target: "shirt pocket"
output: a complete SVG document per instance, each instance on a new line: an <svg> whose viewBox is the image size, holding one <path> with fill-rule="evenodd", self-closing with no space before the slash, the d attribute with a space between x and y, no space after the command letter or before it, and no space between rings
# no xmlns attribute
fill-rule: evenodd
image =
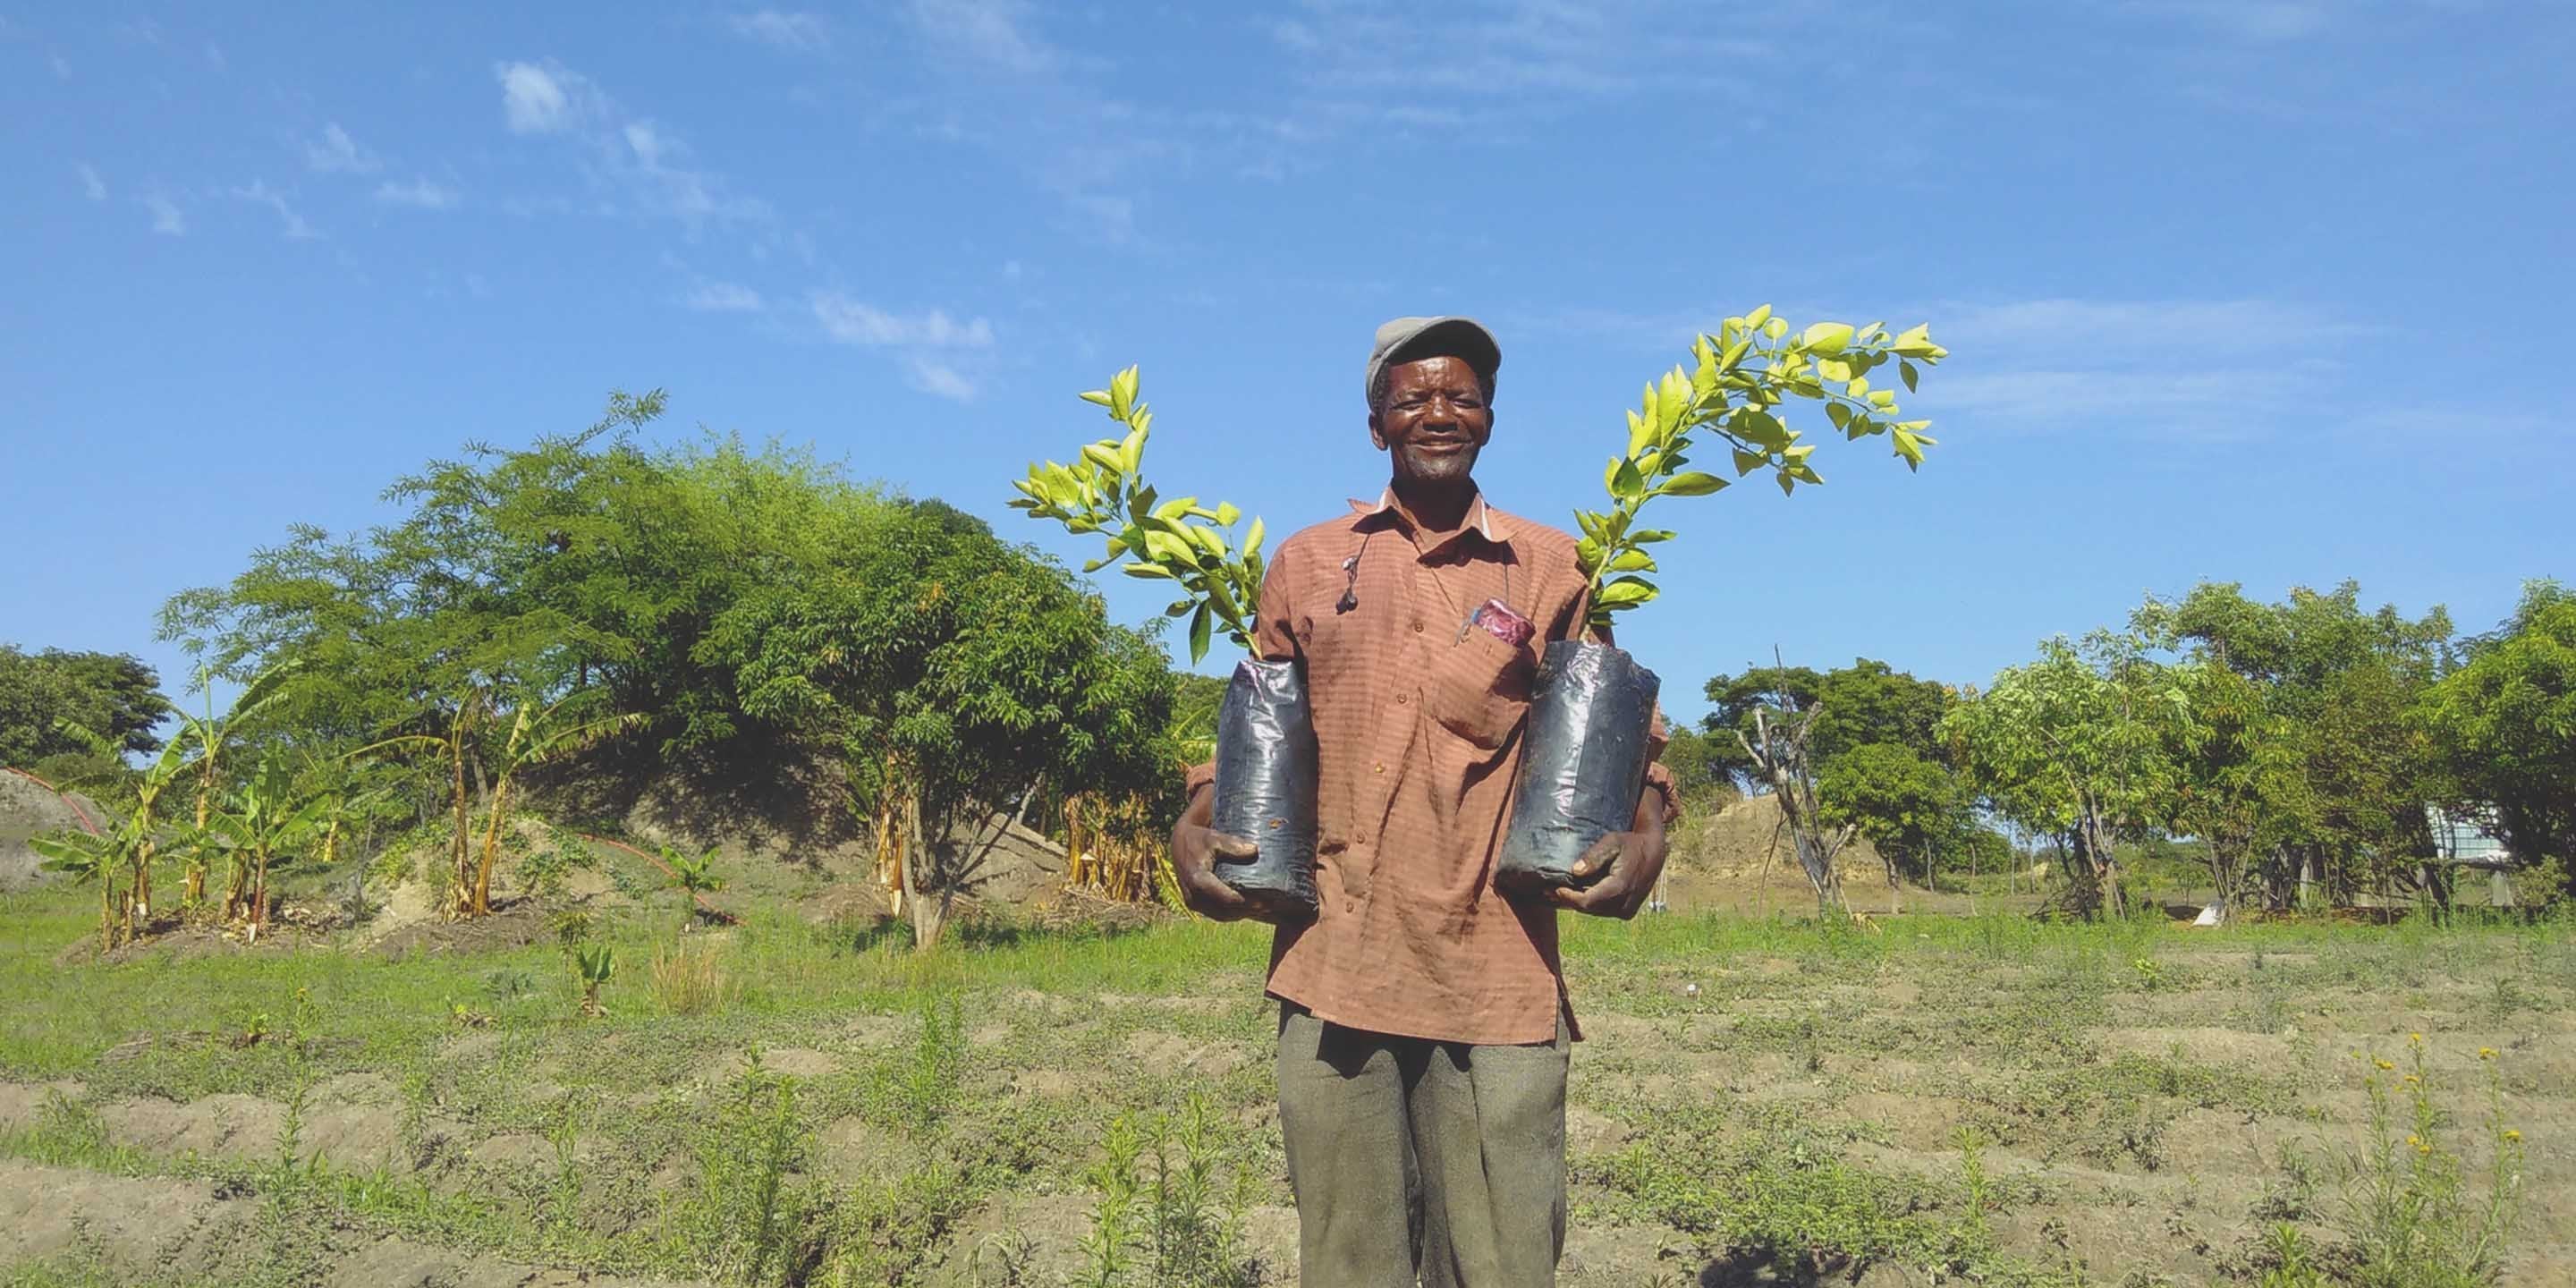
<svg viewBox="0 0 2576 1288"><path fill-rule="evenodd" d="M1528 706L1537 653L1529 647L1510 645L1481 628L1470 627L1455 644L1443 650L1423 682L1424 710L1444 729L1478 748L1490 750L1501 746L1518 729Z"/></svg>

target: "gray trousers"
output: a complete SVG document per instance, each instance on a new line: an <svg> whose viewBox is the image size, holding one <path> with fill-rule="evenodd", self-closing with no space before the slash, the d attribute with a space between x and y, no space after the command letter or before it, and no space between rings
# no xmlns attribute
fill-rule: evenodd
<svg viewBox="0 0 2576 1288"><path fill-rule="evenodd" d="M1552 1286L1566 1228L1565 1096L1570 1052L1563 1024L1553 1043L1518 1046L1470 1045L1382 1035L1327 1024L1296 1007L1283 1009L1278 1060L1281 1124L1300 1223L1300 1282L1303 1288L1416 1288L1504 1288Z"/></svg>

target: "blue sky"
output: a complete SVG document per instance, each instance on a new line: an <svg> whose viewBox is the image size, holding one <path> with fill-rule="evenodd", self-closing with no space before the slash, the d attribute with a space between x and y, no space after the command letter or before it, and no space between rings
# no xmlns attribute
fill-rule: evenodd
<svg viewBox="0 0 2576 1288"><path fill-rule="evenodd" d="M1496 438L1479 473L1498 505L1560 524L1594 497L1626 403L1706 325L1766 300L1796 319L1927 321L1954 355L1908 404L1943 442L1913 478L1876 442L1819 449L1828 485L1785 500L1761 481L1668 509L1667 595L1622 628L1686 714L1704 677L1771 654L1828 666L1863 653L1945 681L1980 681L2049 634L2116 621L2144 595L2227 578L2262 596L2358 577L2366 597L2490 626L2529 576L2568 576L2576 454L2556 408L2576 208L2571 7L2444 0L2132 0L2128 3L1730 6L1652 0L1054 6L995 0L901 0L851 8L553 6L0 6L0 641L140 652L176 684L185 656L149 636L169 592L227 578L293 520L349 529L384 518L378 489L430 456L587 424L611 388L670 390L669 439L706 427L815 444L862 476L954 501L1076 562L1093 551L1004 509L1010 477L1106 428L1072 394L1137 361L1158 414L1152 473L1295 528L1381 486L1358 385L1370 329L1396 313L1470 312L1504 342ZM1113 610L1140 619L1160 597L1112 578Z"/></svg>

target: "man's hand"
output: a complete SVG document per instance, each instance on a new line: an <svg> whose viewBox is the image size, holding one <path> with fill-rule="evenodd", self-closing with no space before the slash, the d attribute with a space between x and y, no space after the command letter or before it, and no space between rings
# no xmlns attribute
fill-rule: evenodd
<svg viewBox="0 0 2576 1288"><path fill-rule="evenodd" d="M1216 875L1215 866L1220 858L1246 860L1258 853L1253 841L1217 832L1211 827L1213 788L1205 788L1195 794L1173 830L1170 846L1175 878L1185 904L1193 911L1215 921L1231 921L1260 916L1260 909Z"/></svg>
<svg viewBox="0 0 2576 1288"><path fill-rule="evenodd" d="M1664 829L1663 799L1660 789L1651 788L1642 794L1631 831L1606 834L1578 859L1572 871L1579 880L1601 874L1586 886L1554 889L1549 896L1559 906L1583 913L1631 920L1652 895L1670 851Z"/></svg>

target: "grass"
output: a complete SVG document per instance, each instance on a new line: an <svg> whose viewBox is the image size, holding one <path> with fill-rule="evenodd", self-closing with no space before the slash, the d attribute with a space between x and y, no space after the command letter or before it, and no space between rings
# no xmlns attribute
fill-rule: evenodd
<svg viewBox="0 0 2576 1288"><path fill-rule="evenodd" d="M150 1269L171 1284L315 1283L388 1236L463 1257L742 1284L1135 1284L1159 1288L1283 1281L1294 1262L1268 1052L1276 1013L1258 997L1267 941L1256 931L1189 921L1119 935L965 925L952 948L926 957L875 925L810 923L785 902L743 902L744 924L678 938L659 903L604 911L562 938L613 953L593 1018L564 942L392 959L316 949L56 962L89 925L76 896L0 896L0 1079L73 1082L0 1129L0 1156L79 1176L204 1185L251 1204L243 1229ZM1880 929L1732 917L1567 922L1564 953L1587 1040L1574 1062L1576 1246L1568 1283L1688 1282L1705 1272L1814 1283L1884 1267L1906 1281L2049 1285L2173 1282L2467 1284L2529 1250L2533 1226L2501 1218L2576 1169L2547 1126L2570 1092L2539 1072L2575 1055L2556 1020L2576 999L2576 949L2566 926L2463 915L2381 928L2275 923L2187 933L2150 920L2092 927L2008 917L1883 920ZM144 1283L133 1233L98 1235L6 1271L5 1284ZM135 1106L170 1100L202 1116L215 1096L256 1098L255 1132L164 1142L138 1129ZM2417 1084L2349 1058L2425 1032ZM2370 1152L2381 1118L2443 1153ZM2520 1119L2508 1187L2488 1109ZM2372 1267L2440 1261L2467 1277L2372 1278Z"/></svg>

